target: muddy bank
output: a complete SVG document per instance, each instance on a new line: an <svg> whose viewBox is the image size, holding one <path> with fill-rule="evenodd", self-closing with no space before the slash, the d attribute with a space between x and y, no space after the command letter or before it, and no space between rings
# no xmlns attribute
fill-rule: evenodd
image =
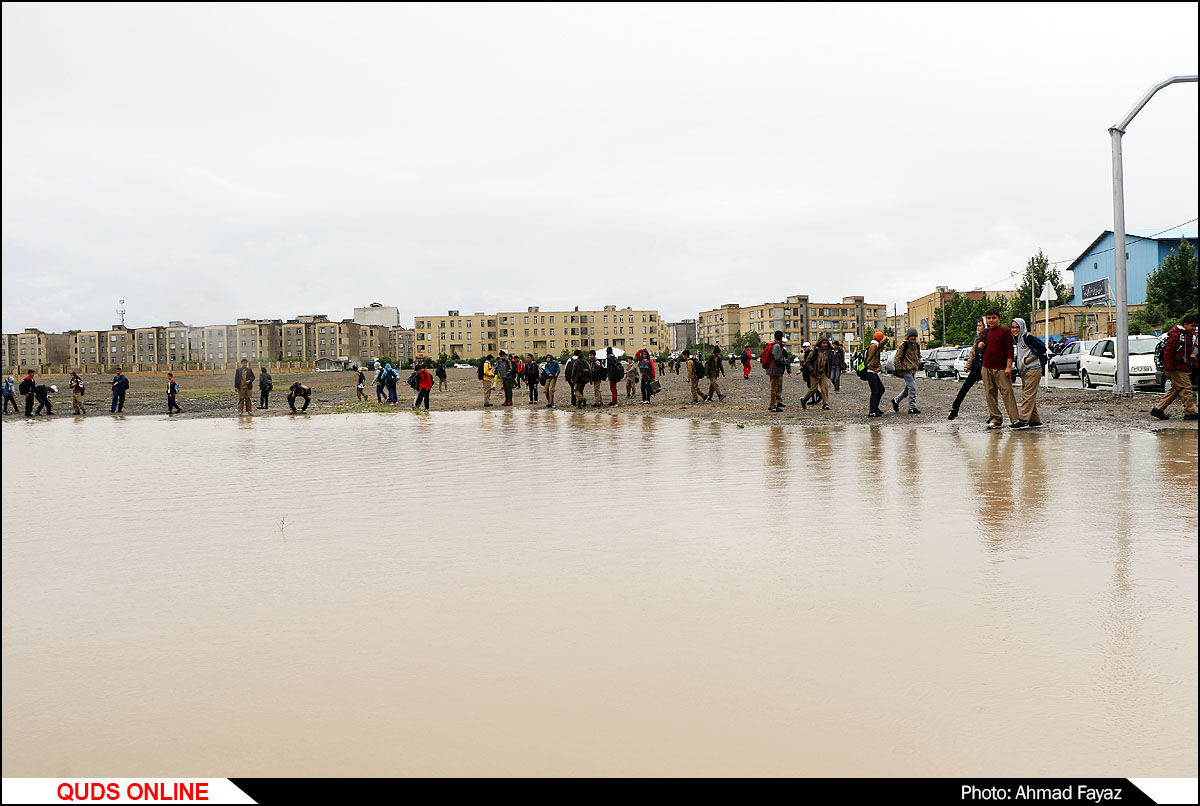
<svg viewBox="0 0 1200 806"><path fill-rule="evenodd" d="M800 400L807 390L798 373L784 378L784 413L767 412L768 384L764 372L757 368L744 380L740 367L719 381L726 400L692 404L685 374L668 373L660 379L664 390L648 406L640 404L636 390L628 399L624 382L618 385L620 406L600 409L616 416L638 415L750 424L822 425L829 424L872 424L883 427L983 428L988 416L981 383L974 385L954 422L945 420L960 385L955 380L917 378L919 415L908 415L904 403L899 414L893 413L888 399L903 389L903 381L893 376L884 378L887 394L882 405L887 415L877 420L866 419L868 385L851 374L843 375L840 394L831 394L831 410L801 408ZM1079 431L1130 429L1153 431L1196 427L1196 422L1182 420L1183 410L1177 403L1169 411L1172 419L1161 423L1147 414L1158 395L1138 394L1131 398L1116 398L1106 389L1091 390L1047 388L1039 392L1039 409L1046 426L1056 430ZM269 410L253 412L255 416L290 416L285 397L289 386L299 380L314 389L309 415L409 409L414 395L401 377L396 407L375 403L375 391L368 375L367 403L357 401L353 372L274 373ZM178 401L184 412L174 418L236 417L236 398L230 374L183 377ZM480 410L483 402L482 384L473 369L450 369L447 390L432 389L431 411ZM131 375L123 413L128 416L166 414L165 378ZM87 416L109 416L111 375L85 377ZM48 376L42 381L57 384L61 392L53 397L55 416L72 416L72 403L65 376ZM513 391L513 408L544 407L544 395L531 405L524 384ZM569 392L562 383L556 393L557 408L571 413ZM608 383L602 385L602 402L609 403ZM503 402L499 391L492 395L492 403ZM594 405L594 392L589 385L589 403ZM257 386L252 397L257 406ZM8 414L7 420L21 418Z"/></svg>

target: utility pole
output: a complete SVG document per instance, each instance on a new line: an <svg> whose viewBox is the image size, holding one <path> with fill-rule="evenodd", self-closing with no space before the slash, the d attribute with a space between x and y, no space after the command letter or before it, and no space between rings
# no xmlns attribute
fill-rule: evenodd
<svg viewBox="0 0 1200 806"><path fill-rule="evenodd" d="M1132 396L1129 374L1128 316L1126 265L1126 242L1123 193L1123 171L1121 139L1128 125L1159 89L1174 83L1194 83L1198 81L1198 75L1169 77L1151 87L1121 121L1108 130L1112 141L1112 168L1113 184L1115 280L1116 314L1116 375L1112 392L1116 396Z"/></svg>

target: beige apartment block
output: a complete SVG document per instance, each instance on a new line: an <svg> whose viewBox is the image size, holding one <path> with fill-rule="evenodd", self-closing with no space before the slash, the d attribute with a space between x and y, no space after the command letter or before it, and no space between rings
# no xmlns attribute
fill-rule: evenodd
<svg viewBox="0 0 1200 806"><path fill-rule="evenodd" d="M70 359L70 334L56 334L46 333L34 328L27 328L24 332L15 334L4 334L3 339L3 365L5 369L35 369L45 364L66 364Z"/></svg>
<svg viewBox="0 0 1200 806"><path fill-rule="evenodd" d="M160 327L133 328L134 346L133 364L150 366L166 362L167 358L165 328Z"/></svg>
<svg viewBox="0 0 1200 806"><path fill-rule="evenodd" d="M316 339L316 359L324 358L334 360L344 359L354 360L359 352L359 325L351 319L347 319L340 322L324 322L314 323L314 327Z"/></svg>
<svg viewBox="0 0 1200 806"><path fill-rule="evenodd" d="M698 342L728 347L739 334L757 333L761 341L770 341L775 331L782 331L789 342L803 343L825 336L832 340L836 338L847 345L858 344L863 332L872 332L883 324L887 308L881 304L866 303L863 296L850 296L837 303L811 302L808 295L795 294L780 301L747 306L728 304L698 314L697 333Z"/></svg>
<svg viewBox="0 0 1200 806"><path fill-rule="evenodd" d="M844 297L840 303L809 302L810 316L809 325L804 341L814 343L824 336L831 341L838 340L848 349L855 349L870 341L869 336L886 325L886 305L866 302L863 296Z"/></svg>
<svg viewBox="0 0 1200 806"><path fill-rule="evenodd" d="M388 329L388 341L387 354L401 365L413 361L416 355L415 342L415 330L397 326Z"/></svg>
<svg viewBox="0 0 1200 806"><path fill-rule="evenodd" d="M69 362L72 366L81 367L90 367L103 366L107 364L107 353L105 347L107 340L107 331L72 331L67 334L69 339Z"/></svg>
<svg viewBox="0 0 1200 806"><path fill-rule="evenodd" d="M887 316L885 322L885 326L893 332L898 337L902 337L909 326L909 317L907 311L903 313L898 313L893 316Z"/></svg>
<svg viewBox="0 0 1200 806"><path fill-rule="evenodd" d="M532 306L523 312L501 312L497 314L499 349L511 352L558 355L563 349L598 350L611 346L632 354L643 348L656 355L666 347L663 324L657 310L625 308L618 309L616 305L606 305L602 309L542 312L538 306Z"/></svg>
<svg viewBox="0 0 1200 806"><path fill-rule="evenodd" d="M189 340L190 328L181 322L172 320L165 329L166 345L166 359L169 363L178 365L188 361L199 361L198 357L192 355L189 348Z"/></svg>
<svg viewBox="0 0 1200 806"><path fill-rule="evenodd" d="M256 364L278 360L281 350L281 319L258 319L238 318L236 328L235 345L232 353L236 362L240 363L240 358L245 358L252 364Z"/></svg>
<svg viewBox="0 0 1200 806"><path fill-rule="evenodd" d="M489 354L495 354L499 348L497 337L497 315L477 312L470 316L462 316L458 310L449 310L446 315L438 316L423 315L416 317L413 332L413 347L415 355L435 358L442 353L466 359L483 357Z"/></svg>
<svg viewBox="0 0 1200 806"><path fill-rule="evenodd" d="M237 363L238 337L238 330L236 325L213 325L201 327L201 361L208 367L215 368L226 367Z"/></svg>
<svg viewBox="0 0 1200 806"><path fill-rule="evenodd" d="M330 356L318 356L318 350L316 326L330 323L326 315L299 315L281 325L283 345L281 350L284 360L298 360L312 363L319 357L329 358ZM328 332L323 336L327 341L330 337ZM329 344L322 346L328 351Z"/></svg>
<svg viewBox="0 0 1200 806"><path fill-rule="evenodd" d="M378 357L391 354L390 327L383 325L365 324L357 320L358 338L358 351L350 357L354 362L360 365L366 365Z"/></svg>
<svg viewBox="0 0 1200 806"><path fill-rule="evenodd" d="M108 367L115 367L130 368L136 361L135 340L133 331L122 325L113 325L110 329L104 332L104 342L103 347L104 365Z"/></svg>

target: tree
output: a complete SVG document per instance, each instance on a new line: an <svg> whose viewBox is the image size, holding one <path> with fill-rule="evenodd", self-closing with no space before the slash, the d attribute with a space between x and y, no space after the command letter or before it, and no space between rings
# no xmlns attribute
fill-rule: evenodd
<svg viewBox="0 0 1200 806"><path fill-rule="evenodd" d="M1190 313L1197 313L1197 296L1199 291L1196 249L1185 239L1181 239L1178 250L1173 250L1147 279L1147 302L1151 308L1158 307L1164 320L1155 324L1173 324Z"/></svg>
<svg viewBox="0 0 1200 806"><path fill-rule="evenodd" d="M762 345L761 339L757 331L751 330L744 334L739 330L730 344L730 351L736 354L742 354L748 347L753 352L757 352Z"/></svg>
<svg viewBox="0 0 1200 806"><path fill-rule="evenodd" d="M976 323L983 318L988 308L995 307L999 309L1002 323L1007 324L1012 319L1007 308L1007 300L1002 296L991 298L984 295L978 300L972 300L963 294L957 294L946 302L944 306L935 310L932 326L932 333L937 337L941 336L943 318L945 318L946 344L968 344L974 339Z"/></svg>
<svg viewBox="0 0 1200 806"><path fill-rule="evenodd" d="M1056 298L1050 302L1050 308L1059 305L1069 297L1066 286L1063 282L1057 269L1051 267L1045 255L1039 249L1037 254L1029 259L1026 265L1022 282L1015 297L1011 303L1009 314L1005 318L1005 325L1014 318L1023 318L1027 324L1031 322L1031 295L1036 300L1040 295L1045 282L1049 280L1055 292Z"/></svg>

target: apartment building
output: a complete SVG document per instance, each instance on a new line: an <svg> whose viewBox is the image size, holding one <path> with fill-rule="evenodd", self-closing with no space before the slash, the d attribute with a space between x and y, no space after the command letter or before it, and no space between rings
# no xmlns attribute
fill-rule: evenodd
<svg viewBox="0 0 1200 806"><path fill-rule="evenodd" d="M167 361L177 365L186 361L199 360L198 357L193 356L189 348L189 340L190 328L180 321L171 321L165 329Z"/></svg>
<svg viewBox="0 0 1200 806"><path fill-rule="evenodd" d="M561 353L562 349L601 350L609 345L631 354L644 348L656 355L664 349L666 337L658 310L623 308L618 309L616 305L605 305L602 309L543 312L538 306L532 306L523 312L501 312L497 314L499 349L540 355Z"/></svg>
<svg viewBox="0 0 1200 806"><path fill-rule="evenodd" d="M416 353L415 338L416 334L413 329L398 327L393 327L388 329L388 350L387 354L393 358L393 362L398 362L402 365L415 359Z"/></svg>
<svg viewBox="0 0 1200 806"><path fill-rule="evenodd" d="M762 341L770 341L775 331L782 331L789 342L813 341L823 336L841 341L845 344L860 344L861 333L882 327L887 309L883 304L866 303L863 296L843 297L841 302L833 303L812 302L807 295L789 295L783 301L744 306L735 303L723 304L718 308L700 312L697 322L697 340L701 343L728 346L740 334L756 332Z"/></svg>
<svg viewBox="0 0 1200 806"><path fill-rule="evenodd" d="M165 327L144 327L133 329L133 364L146 365L152 365L166 362L167 358Z"/></svg>
<svg viewBox="0 0 1200 806"><path fill-rule="evenodd" d="M352 319L347 319L340 322L319 322L313 324L316 339L315 350L317 359L325 358L334 360L341 359L355 359L360 351L359 344L359 332L360 326Z"/></svg>
<svg viewBox="0 0 1200 806"><path fill-rule="evenodd" d="M69 331L67 335L69 342L69 360L72 366L99 366L107 363L105 346L107 342L107 331Z"/></svg>
<svg viewBox="0 0 1200 806"><path fill-rule="evenodd" d="M248 359L251 364L278 360L281 352L281 319L258 319L238 318L236 327L235 344L232 353L234 361L239 362L243 358Z"/></svg>
<svg viewBox="0 0 1200 806"><path fill-rule="evenodd" d="M413 332L413 346L417 355L435 358L442 353L463 358L479 358L496 353L499 348L497 337L497 315L477 312L470 316L462 316L458 310L449 310L445 316L417 316Z"/></svg>
<svg viewBox="0 0 1200 806"><path fill-rule="evenodd" d="M201 340L200 346L201 352L200 361L211 367L218 367L236 363L238 347L238 331L236 325L213 325L200 328Z"/></svg>
<svg viewBox="0 0 1200 806"><path fill-rule="evenodd" d="M45 364L64 364L70 361L70 334L56 334L46 333L34 328L27 328L24 332L16 334L4 334L3 339L3 367L8 368L36 368Z"/></svg>
<svg viewBox="0 0 1200 806"><path fill-rule="evenodd" d="M822 337L841 341L847 349L855 349L870 342L869 336L886 325L887 310L885 305L866 303L863 296L842 297L841 303L809 302L810 320L804 340L814 343Z"/></svg>
<svg viewBox="0 0 1200 806"><path fill-rule="evenodd" d="M364 307L355 307L353 320L359 324L378 325L387 328L401 326L399 309L393 306L387 306L376 302Z"/></svg>
<svg viewBox="0 0 1200 806"><path fill-rule="evenodd" d="M893 316L886 316L884 325L899 337L903 336L909 326L909 316L906 310L903 314L898 312Z"/></svg>
<svg viewBox="0 0 1200 806"><path fill-rule="evenodd" d="M281 352L284 360L290 359L311 362L320 357L332 357L327 355L318 357L318 350L316 326L329 321L326 315L319 314L315 315L300 315L281 324L282 342ZM327 333L322 336L327 340L331 337ZM329 345L320 345L327 350Z"/></svg>
<svg viewBox="0 0 1200 806"><path fill-rule="evenodd" d="M382 325L364 324L355 317L358 330L358 349L356 353L350 356L357 364L365 365L377 358L385 355L392 356L390 336L391 327Z"/></svg>
<svg viewBox="0 0 1200 806"><path fill-rule="evenodd" d="M667 323L665 326L667 334L667 348L672 352L678 352L697 342L697 321L693 319L685 319L675 323Z"/></svg>

